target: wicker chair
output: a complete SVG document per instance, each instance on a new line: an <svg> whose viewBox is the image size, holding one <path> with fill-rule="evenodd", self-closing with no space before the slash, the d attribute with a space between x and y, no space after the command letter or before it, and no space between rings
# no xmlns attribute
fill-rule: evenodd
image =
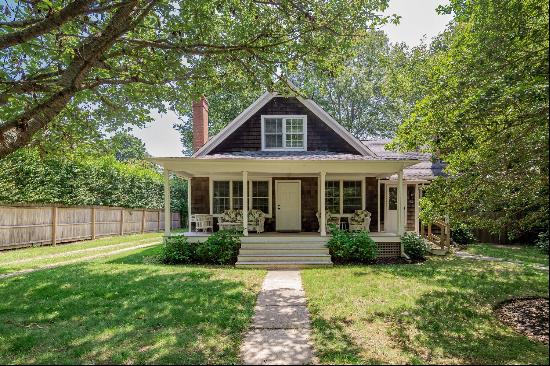
<svg viewBox="0 0 550 366"><path fill-rule="evenodd" d="M195 231L203 231L201 232L213 231L213 216L208 214L196 214L192 215L192 220L195 224Z"/></svg>
<svg viewBox="0 0 550 366"><path fill-rule="evenodd" d="M219 217L218 222L220 229L224 230L231 229L242 230L243 226L243 215L242 210L225 210L221 217Z"/></svg>
<svg viewBox="0 0 550 366"><path fill-rule="evenodd" d="M369 232L370 230L371 213L365 210L355 210L354 214L349 218L349 231L365 231Z"/></svg>
<svg viewBox="0 0 550 366"><path fill-rule="evenodd" d="M260 210L255 209L251 209L248 213L248 230L251 231L255 229L256 233L260 233L264 232L265 214Z"/></svg>
<svg viewBox="0 0 550 366"><path fill-rule="evenodd" d="M326 228L327 232L330 232L330 225L336 225L337 228L340 228L341 217L333 214L328 210L326 210L325 218L326 224ZM316 216L319 224L319 228L318 232L320 232L321 228L321 222L320 213L316 211Z"/></svg>

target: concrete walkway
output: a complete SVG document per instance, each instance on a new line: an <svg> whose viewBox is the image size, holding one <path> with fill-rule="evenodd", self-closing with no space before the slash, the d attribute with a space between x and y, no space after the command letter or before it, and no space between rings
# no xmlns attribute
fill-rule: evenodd
<svg viewBox="0 0 550 366"><path fill-rule="evenodd" d="M241 356L244 364L268 365L311 364L313 359L313 349L310 340L310 320L306 305L305 293L302 288L301 279L299 271L269 271L263 283L262 289L258 297L252 326L249 330L241 347Z"/></svg>
<svg viewBox="0 0 550 366"><path fill-rule="evenodd" d="M458 251L455 255L460 258L465 259L494 262L501 262L515 264L526 265L536 269L545 271L549 271L549 267L534 263L528 263L517 260L513 260L502 258L487 256L475 254L471 254L463 251Z"/></svg>

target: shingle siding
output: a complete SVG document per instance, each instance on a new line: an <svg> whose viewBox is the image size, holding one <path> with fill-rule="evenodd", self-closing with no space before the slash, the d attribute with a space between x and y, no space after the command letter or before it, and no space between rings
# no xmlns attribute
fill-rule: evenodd
<svg viewBox="0 0 550 366"><path fill-rule="evenodd" d="M307 151L324 151L345 153L352 154L360 154L349 143L330 128L296 98L292 97L275 97L250 118L240 127L209 153L209 155L215 154L248 151L257 151L261 150L261 115L307 115Z"/></svg>

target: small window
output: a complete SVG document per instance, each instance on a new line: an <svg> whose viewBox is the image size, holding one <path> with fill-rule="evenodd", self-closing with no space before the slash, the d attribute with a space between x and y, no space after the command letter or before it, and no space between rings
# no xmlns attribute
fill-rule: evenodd
<svg viewBox="0 0 550 366"><path fill-rule="evenodd" d="M361 210L362 206L361 181L343 181L343 213L353 213L357 210Z"/></svg>
<svg viewBox="0 0 550 366"><path fill-rule="evenodd" d="M262 139L262 150L306 150L306 116L262 116L262 130L263 134Z"/></svg>
<svg viewBox="0 0 550 366"><path fill-rule="evenodd" d="M213 214L221 214L226 210L230 209L230 181L213 181Z"/></svg>
<svg viewBox="0 0 550 366"><path fill-rule="evenodd" d="M325 207L330 213L339 214L340 212L340 181L325 181Z"/></svg>
<svg viewBox="0 0 550 366"><path fill-rule="evenodd" d="M251 208L260 210L266 214L269 214L269 181L251 181Z"/></svg>
<svg viewBox="0 0 550 366"><path fill-rule="evenodd" d="M241 181L232 181L232 208L236 210L242 210L243 208L243 182Z"/></svg>

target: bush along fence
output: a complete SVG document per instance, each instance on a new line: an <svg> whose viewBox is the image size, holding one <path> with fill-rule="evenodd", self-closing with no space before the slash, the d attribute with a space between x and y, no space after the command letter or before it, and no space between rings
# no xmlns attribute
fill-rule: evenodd
<svg viewBox="0 0 550 366"><path fill-rule="evenodd" d="M120 207L91 206L36 205L0 205L0 250L12 249L40 245L56 245L57 243L68 242L111 236L139 233L156 232L164 230L164 209L132 209ZM180 214L172 211L171 224L172 229L181 228Z"/></svg>

